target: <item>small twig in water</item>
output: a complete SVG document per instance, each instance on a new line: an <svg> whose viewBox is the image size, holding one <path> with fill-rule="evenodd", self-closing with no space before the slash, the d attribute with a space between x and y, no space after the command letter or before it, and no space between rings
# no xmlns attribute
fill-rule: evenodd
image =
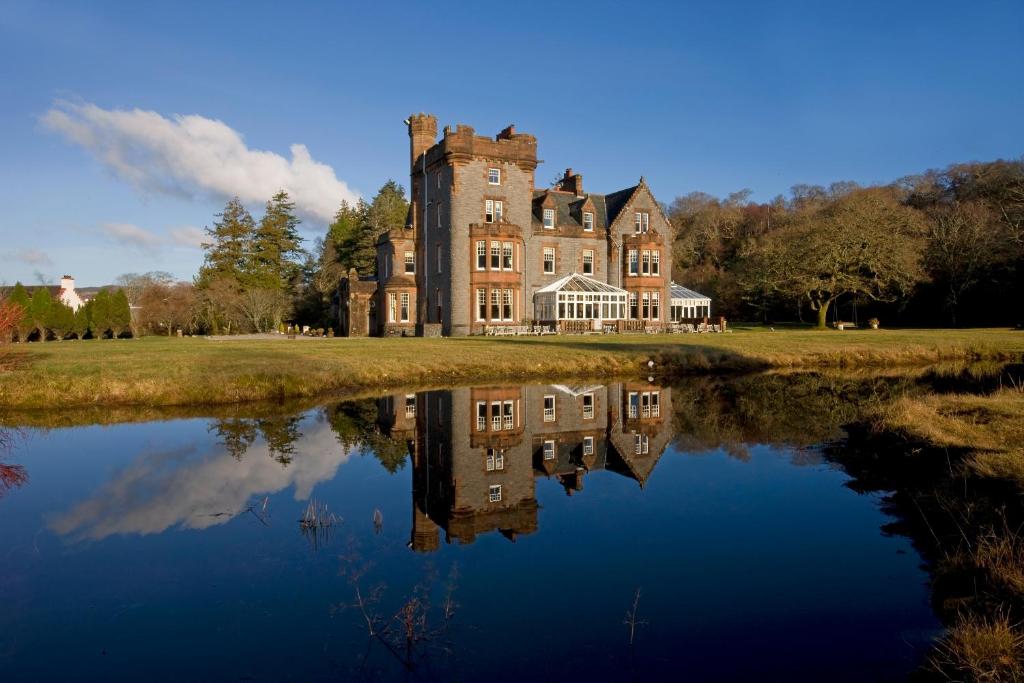
<svg viewBox="0 0 1024 683"><path fill-rule="evenodd" d="M647 622L642 620L638 620L638 606L641 595L641 590L638 586L636 590L631 608L627 611L625 619L623 623L629 627L629 643L631 647L634 644L637 628L646 624Z"/></svg>

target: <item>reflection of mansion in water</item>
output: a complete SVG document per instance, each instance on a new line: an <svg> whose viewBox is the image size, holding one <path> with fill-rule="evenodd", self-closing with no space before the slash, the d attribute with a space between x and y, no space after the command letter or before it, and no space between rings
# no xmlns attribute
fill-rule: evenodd
<svg viewBox="0 0 1024 683"><path fill-rule="evenodd" d="M579 387L552 385L506 388L466 388L387 397L379 402L381 424L391 437L409 442L413 465L413 513L412 548L425 552L438 548L442 528L447 541L472 542L478 534L497 530L510 539L537 530L536 478L556 478L570 495L583 489L585 474L603 469L635 480L642 488L672 436L669 389L642 383Z"/></svg>

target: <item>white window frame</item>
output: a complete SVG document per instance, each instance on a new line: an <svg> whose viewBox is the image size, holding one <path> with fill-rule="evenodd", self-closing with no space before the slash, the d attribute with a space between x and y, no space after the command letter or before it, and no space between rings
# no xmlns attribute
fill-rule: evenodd
<svg viewBox="0 0 1024 683"><path fill-rule="evenodd" d="M481 271L486 270L488 253L487 244L485 240L476 241L476 254L477 258L476 263L476 270Z"/></svg>
<svg viewBox="0 0 1024 683"><path fill-rule="evenodd" d="M547 461L548 460L554 460L556 455L555 444L555 440L545 440L542 447L543 459Z"/></svg>
<svg viewBox="0 0 1024 683"><path fill-rule="evenodd" d="M510 321L514 320L514 308L512 290L510 289L502 289L502 320L506 321Z"/></svg>
<svg viewBox="0 0 1024 683"><path fill-rule="evenodd" d="M485 468L487 472L504 471L504 452L502 449L488 448L487 447L485 461Z"/></svg>
<svg viewBox="0 0 1024 683"><path fill-rule="evenodd" d="M416 411L415 394L407 394L405 397L405 417L410 418L415 417Z"/></svg>
<svg viewBox="0 0 1024 683"><path fill-rule="evenodd" d="M556 270L556 249L553 247L544 247L543 252L543 274L554 274ZM547 259L550 254L550 261ZM550 262L550 269L547 267Z"/></svg>
<svg viewBox="0 0 1024 683"><path fill-rule="evenodd" d="M584 437L583 442L582 451L585 456L593 454L594 450L594 438L589 436L588 437Z"/></svg>
<svg viewBox="0 0 1024 683"><path fill-rule="evenodd" d="M486 431L487 427L487 403L484 401L477 401L476 405L477 407L477 431Z"/></svg>
<svg viewBox="0 0 1024 683"><path fill-rule="evenodd" d="M388 294L389 311L388 316L388 321L391 323L395 323L397 319L397 294L393 292Z"/></svg>
<svg viewBox="0 0 1024 683"><path fill-rule="evenodd" d="M494 200L488 199L485 202L485 210L484 223L494 223Z"/></svg>
<svg viewBox="0 0 1024 683"><path fill-rule="evenodd" d="M514 269L514 251L512 242L502 242L502 270L511 271Z"/></svg>
<svg viewBox="0 0 1024 683"><path fill-rule="evenodd" d="M495 200L494 203L494 222L500 223L503 222L503 201Z"/></svg>
<svg viewBox="0 0 1024 683"><path fill-rule="evenodd" d="M658 276L660 275L660 250L651 250L651 275Z"/></svg>
<svg viewBox="0 0 1024 683"><path fill-rule="evenodd" d="M592 212L583 212L583 229L588 232L592 232L594 227L594 216Z"/></svg>
<svg viewBox="0 0 1024 683"><path fill-rule="evenodd" d="M491 299L490 320L495 321L501 321L501 289L491 289Z"/></svg>
<svg viewBox="0 0 1024 683"><path fill-rule="evenodd" d="M403 258L404 265L403 274L415 274L415 256L414 252L410 251L405 251L404 254L404 260Z"/></svg>
<svg viewBox="0 0 1024 683"><path fill-rule="evenodd" d="M410 297L408 292L401 292L399 295L399 321L405 323L410 321Z"/></svg>
<svg viewBox="0 0 1024 683"><path fill-rule="evenodd" d="M595 254L594 250L583 250L582 263L582 270L584 275L594 275L594 262Z"/></svg>
<svg viewBox="0 0 1024 683"><path fill-rule="evenodd" d="M639 252L635 249L630 249L627 253L627 276L639 276Z"/></svg>
<svg viewBox="0 0 1024 683"><path fill-rule="evenodd" d="M543 398L543 418L544 422L552 422L556 421L556 395L545 395ZM548 406L550 398L550 409Z"/></svg>
<svg viewBox="0 0 1024 683"><path fill-rule="evenodd" d="M650 276L651 260L651 252L648 250L643 250L641 254L641 265L640 272L642 276Z"/></svg>
<svg viewBox="0 0 1024 683"><path fill-rule="evenodd" d="M594 395L591 393L585 393L582 398L582 405L583 419L593 419L595 414L594 405Z"/></svg>
<svg viewBox="0 0 1024 683"><path fill-rule="evenodd" d="M487 320L487 292L486 288L476 288L476 320L481 322Z"/></svg>
<svg viewBox="0 0 1024 683"><path fill-rule="evenodd" d="M503 430L513 430L515 427L515 415L514 402L511 400L505 400L503 404L502 424Z"/></svg>
<svg viewBox="0 0 1024 683"><path fill-rule="evenodd" d="M495 241L490 242L490 259L489 266L491 270L501 270L501 263L502 249L501 242Z"/></svg>
<svg viewBox="0 0 1024 683"><path fill-rule="evenodd" d="M501 169L492 167L488 169L488 185L501 185Z"/></svg>
<svg viewBox="0 0 1024 683"><path fill-rule="evenodd" d="M542 210L543 222L543 229L554 229L555 225L555 213L554 209L546 208Z"/></svg>
<svg viewBox="0 0 1024 683"><path fill-rule="evenodd" d="M500 484L490 485L488 489L488 499L490 503L494 503L501 502L502 498L502 488Z"/></svg>

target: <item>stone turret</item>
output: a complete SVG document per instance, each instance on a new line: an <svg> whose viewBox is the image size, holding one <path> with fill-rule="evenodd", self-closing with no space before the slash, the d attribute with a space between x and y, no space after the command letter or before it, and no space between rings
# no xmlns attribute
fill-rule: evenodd
<svg viewBox="0 0 1024 683"><path fill-rule="evenodd" d="M430 114L420 113L411 115L407 118L408 131L410 138L410 162L413 167L421 155L434 145L437 137L437 118Z"/></svg>

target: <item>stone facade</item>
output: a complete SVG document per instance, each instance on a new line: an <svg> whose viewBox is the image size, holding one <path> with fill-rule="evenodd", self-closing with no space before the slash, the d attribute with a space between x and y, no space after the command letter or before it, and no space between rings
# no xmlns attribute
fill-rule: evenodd
<svg viewBox="0 0 1024 683"><path fill-rule="evenodd" d="M670 415L671 389L638 383L571 387L560 385L460 388L444 392L426 392L384 398L378 402L382 432L408 442L413 466L413 503L411 547L419 551L437 550L443 529L446 542L472 543L479 534L498 531L510 539L538 530L536 480L555 479L570 496L583 491L585 479L596 471L609 471L644 484L673 436Z"/></svg>
<svg viewBox="0 0 1024 683"><path fill-rule="evenodd" d="M410 143L410 210L408 227L382 235L378 244L377 334L411 334L420 329L454 336L481 333L487 325L526 325L535 320L534 297L537 290L574 271L629 291L631 304L627 312L641 327L660 329L669 321L672 228L642 177L638 185L605 195L585 192L582 175L570 171L551 189L536 189L534 176L538 163L536 138L509 126L493 137L478 135L470 126L445 127L439 141L436 117L417 113L407 120ZM415 272L406 272L405 263L411 252ZM403 295L411 302L407 312L401 305Z"/></svg>

